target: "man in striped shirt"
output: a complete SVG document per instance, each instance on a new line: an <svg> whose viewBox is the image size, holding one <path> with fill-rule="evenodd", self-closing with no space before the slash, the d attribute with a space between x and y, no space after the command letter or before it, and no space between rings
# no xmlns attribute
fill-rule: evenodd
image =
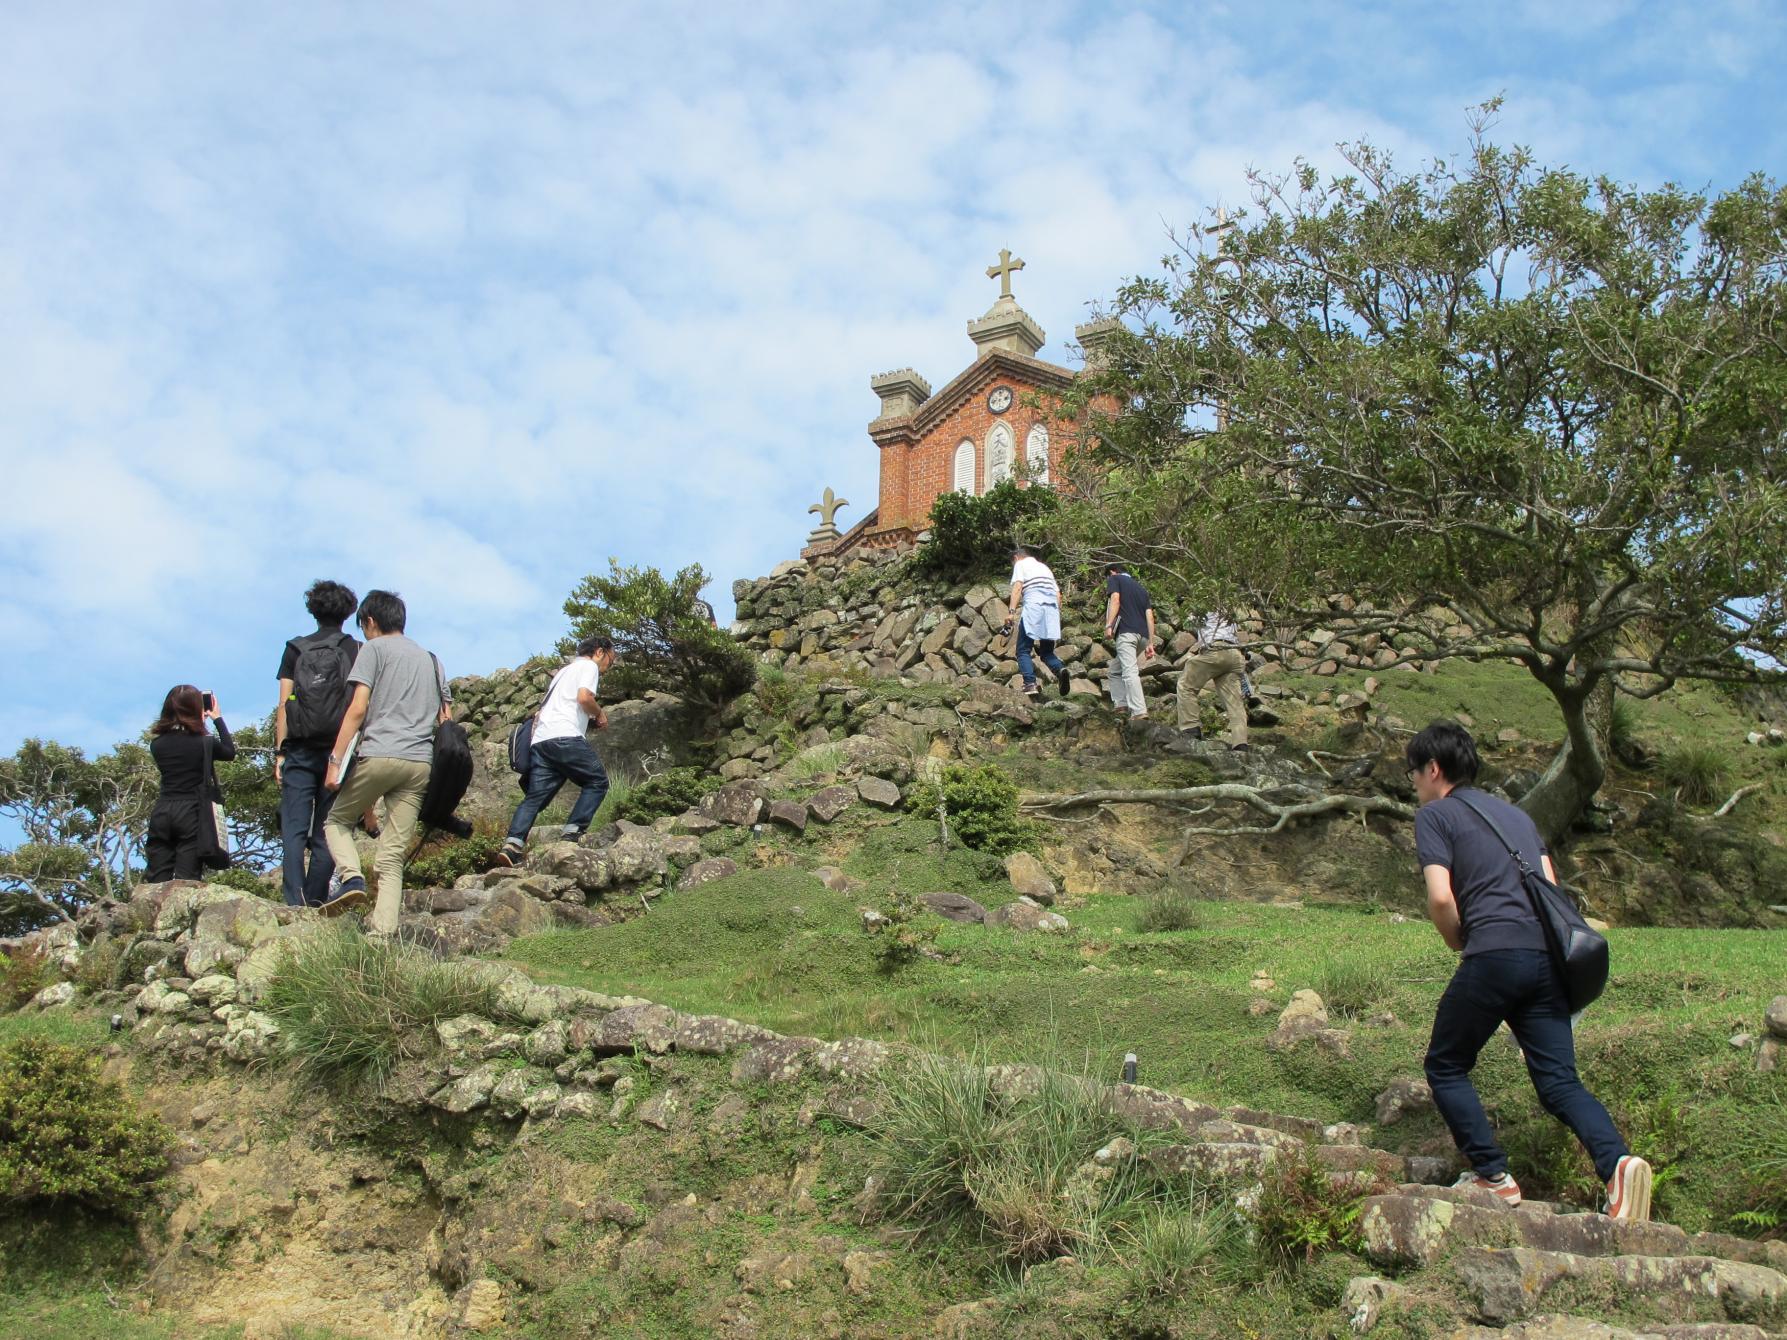
<svg viewBox="0 0 1787 1340"><path fill-rule="evenodd" d="M1197 695L1205 683L1214 680L1217 695L1225 713L1227 728L1223 738L1232 750L1248 749L1248 720L1241 687L1241 678L1245 669L1245 659L1238 645L1239 638L1236 626L1226 615L1212 611L1204 619L1198 631L1198 643L1186 658L1177 683L1177 721L1179 729L1201 739Z"/></svg>
<svg viewBox="0 0 1787 1340"><path fill-rule="evenodd" d="M1031 647L1035 646L1043 662L1054 675L1061 696L1067 696L1070 685L1069 672L1054 652L1061 635L1059 588L1051 569L1032 555L1026 547L1013 548L1014 565L1009 598L1009 616L1001 631L1008 632L1017 624L1016 657L1023 680L1023 691L1032 698L1040 697Z"/></svg>

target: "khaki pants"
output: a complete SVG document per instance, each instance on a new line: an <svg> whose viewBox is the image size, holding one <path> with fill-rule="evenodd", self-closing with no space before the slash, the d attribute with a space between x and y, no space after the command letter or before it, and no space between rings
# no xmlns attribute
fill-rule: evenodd
<svg viewBox="0 0 1787 1340"><path fill-rule="evenodd" d="M1147 711L1138 669L1138 649L1142 641L1141 635L1132 633L1119 633L1115 639L1115 651L1107 669L1107 688L1115 707L1128 710L1132 717L1144 717Z"/></svg>
<svg viewBox="0 0 1787 1340"><path fill-rule="evenodd" d="M381 830L376 852L379 894L369 923L375 932L390 933L397 929L402 905L404 859L415 830L432 766L428 763L379 757L355 759L345 782L335 797L324 830L329 851L342 878L363 877L359 854L352 836L352 826L371 803L383 800Z"/></svg>
<svg viewBox="0 0 1787 1340"><path fill-rule="evenodd" d="M1199 723L1197 695L1205 683L1214 680L1218 699L1226 715L1227 729L1223 738L1230 746L1247 743L1247 716L1240 685L1245 659L1240 651L1232 647L1215 647L1189 655L1177 681L1177 720L1180 730L1195 726Z"/></svg>

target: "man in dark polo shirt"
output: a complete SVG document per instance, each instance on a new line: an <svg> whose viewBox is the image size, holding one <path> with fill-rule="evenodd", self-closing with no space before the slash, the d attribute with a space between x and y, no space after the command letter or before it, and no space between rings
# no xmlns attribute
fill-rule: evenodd
<svg viewBox="0 0 1787 1340"><path fill-rule="evenodd" d="M1472 786L1480 766L1474 742L1463 726L1437 721L1411 739L1405 757L1420 807L1416 817L1416 846L1426 888L1428 913L1444 942L1463 957L1437 1008L1424 1068L1435 1104L1470 1168L1455 1185L1486 1189L1513 1206L1522 1198L1469 1076L1481 1050L1504 1021L1524 1053L1530 1077L1545 1110L1566 1123L1586 1149L1607 1189L1606 1214L1619 1220L1648 1220L1652 1181L1649 1163L1631 1154L1602 1104L1586 1089L1577 1075L1570 1013L1537 917L1512 855L1473 806L1491 815L1530 866L1555 882L1555 871L1536 826L1522 810Z"/></svg>

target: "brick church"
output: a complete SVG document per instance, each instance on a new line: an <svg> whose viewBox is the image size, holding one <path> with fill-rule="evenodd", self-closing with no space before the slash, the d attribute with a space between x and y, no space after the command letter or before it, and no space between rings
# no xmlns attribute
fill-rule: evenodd
<svg viewBox="0 0 1787 1340"><path fill-rule="evenodd" d="M986 274L1000 281L1000 294L985 315L968 323L967 332L977 351L973 362L934 394L927 380L908 367L870 378L881 409L866 430L880 457L878 505L841 535L832 524L832 496L814 510L823 517L802 555L841 555L856 548L910 548L928 527L932 503L946 491L982 494L1003 480L1017 478L1024 487L1042 486L1059 477L1069 424L1055 418L1049 407L1079 373L1035 356L1046 341L1043 329L1015 302L1010 277L1025 264L1005 250ZM1098 321L1076 327L1076 338L1089 360L1113 323Z"/></svg>

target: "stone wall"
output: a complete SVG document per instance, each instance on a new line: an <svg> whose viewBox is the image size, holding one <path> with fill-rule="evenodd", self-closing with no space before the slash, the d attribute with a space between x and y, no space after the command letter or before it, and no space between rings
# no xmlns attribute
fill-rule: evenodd
<svg viewBox="0 0 1787 1340"><path fill-rule="evenodd" d="M945 683L991 678L1017 687L1019 681L1012 638L998 635L1006 617L1009 587L1002 574L951 585L915 584L900 560L892 554L853 554L843 561L797 560L781 564L767 577L733 583L738 618L733 631L765 661L791 670L798 667ZM1268 679L1281 668L1321 675L1336 674L1348 658L1386 668L1398 658L1377 634L1351 634L1347 627L1348 596L1330 597L1336 623L1280 647L1275 631L1251 613L1239 622L1257 662L1254 679ZM1061 659L1089 690L1103 675L1111 653L1103 635L1104 590L1101 582L1064 589ZM1145 680L1172 676L1181 657L1192 648L1198 612L1156 609L1156 626L1163 654L1141 668Z"/></svg>

